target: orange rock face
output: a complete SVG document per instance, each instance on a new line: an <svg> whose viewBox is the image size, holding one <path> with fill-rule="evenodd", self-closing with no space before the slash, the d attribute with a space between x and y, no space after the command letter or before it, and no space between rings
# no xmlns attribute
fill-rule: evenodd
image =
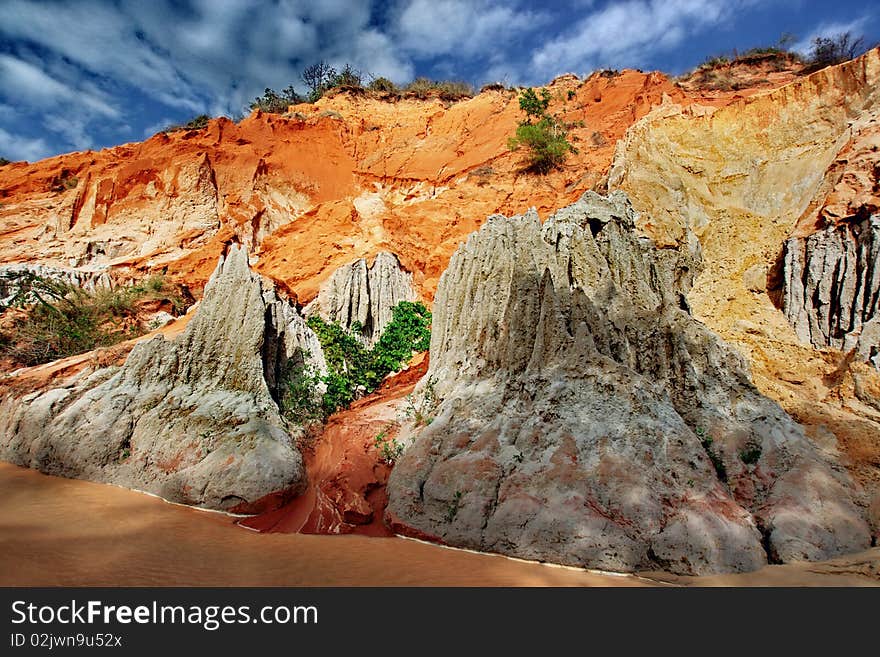
<svg viewBox="0 0 880 657"><path fill-rule="evenodd" d="M146 271L162 271L198 291L207 279L225 242L235 239L247 245L258 258L257 268L306 302L315 296L319 284L338 266L385 249L397 254L427 302L431 299L439 277L457 245L492 213L514 214L535 206L543 215L604 182L616 143L630 126L665 98L686 106L694 102L724 104L744 93L687 92L659 73L624 72L609 77L597 73L584 82L568 75L553 81L551 111L572 125L570 139L578 149L562 170L543 177L522 173L519 154L508 151L507 143L521 117L515 91L493 90L461 102L407 99L394 101L344 92L310 105L294 106L286 116L255 113L238 124L224 118L213 120L206 129L158 134L143 142L100 151L63 155L32 164L17 163L0 168L0 264L32 261L61 266L109 269L122 279L135 278Z"/></svg>

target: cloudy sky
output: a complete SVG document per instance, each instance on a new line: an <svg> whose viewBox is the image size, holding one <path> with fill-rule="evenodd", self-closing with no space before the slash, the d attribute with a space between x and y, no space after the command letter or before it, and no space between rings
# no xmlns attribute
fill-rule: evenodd
<svg viewBox="0 0 880 657"><path fill-rule="evenodd" d="M490 81L539 85L566 71L584 75L597 68L638 68L679 74L715 54L775 43L784 32L796 36L798 47L806 49L814 36L850 30L872 44L880 40L880 6L870 0L581 0L533 2L510 0L194 0L182 3L167 0L0 0L0 158L32 160L74 150L94 149L146 138L170 123L183 122L200 113L236 116L267 86L279 89L291 84L302 90L299 74L304 66L322 59L339 66L347 62L367 73L404 83L416 76L462 79L477 86Z"/></svg>

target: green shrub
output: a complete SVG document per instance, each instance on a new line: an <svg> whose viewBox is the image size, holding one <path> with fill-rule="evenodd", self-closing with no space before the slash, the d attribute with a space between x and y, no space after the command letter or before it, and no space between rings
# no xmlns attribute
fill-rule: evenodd
<svg viewBox="0 0 880 657"><path fill-rule="evenodd" d="M403 452L405 448L404 444L395 439L388 439L389 426L377 435L374 440L374 445L381 454L383 462L389 465L394 465Z"/></svg>
<svg viewBox="0 0 880 657"><path fill-rule="evenodd" d="M165 128L163 132L167 133L172 132L188 130L200 130L207 127L211 117L205 114L201 114L183 124L173 124Z"/></svg>
<svg viewBox="0 0 880 657"><path fill-rule="evenodd" d="M251 110L258 110L267 113L283 114L287 111L289 106L304 102L304 100L295 90L292 86L291 85L279 92L267 87L263 95L256 98L249 106Z"/></svg>
<svg viewBox="0 0 880 657"><path fill-rule="evenodd" d="M367 88L371 91L382 93L390 93L395 94L399 91L396 85L390 80L384 77L379 77L372 80L369 84Z"/></svg>
<svg viewBox="0 0 880 657"><path fill-rule="evenodd" d="M137 319L135 302L139 300L178 297L173 302L176 307L185 305L185 301L165 286L164 282L155 290L156 282L152 281L153 290L149 291L143 286L118 287L111 290L102 288L94 292L60 281L44 277L28 272L17 272L4 275L0 283L13 293L7 306L22 309L25 313L11 322L11 331L0 337L0 354L24 366L31 366L105 347L145 333Z"/></svg>
<svg viewBox="0 0 880 657"><path fill-rule="evenodd" d="M515 136L508 140L508 148L514 152L524 146L528 150L524 161L526 170L544 175L553 169L561 167L570 152L577 152L567 138L567 128L561 121L547 113L551 98L550 91L542 89L540 96L530 87L520 93L519 106L526 116L518 125Z"/></svg>
<svg viewBox="0 0 880 657"><path fill-rule="evenodd" d="M383 332L371 353L374 368L381 373L381 378L396 370L411 358L414 352L427 351L430 347L430 330L431 314L421 302L402 301L392 309L392 320Z"/></svg>
<svg viewBox="0 0 880 657"><path fill-rule="evenodd" d="M350 64L346 64L343 69L329 78L326 83L326 87L325 91L332 88L345 87L354 87L358 88L362 87L362 79L363 77L361 72L353 68Z"/></svg>
<svg viewBox="0 0 880 657"><path fill-rule="evenodd" d="M520 93L519 100L519 106L526 116L526 121L530 121L533 118L540 119L544 117L549 106L552 97L550 91L542 88L540 98L532 88L527 88Z"/></svg>
<svg viewBox="0 0 880 657"><path fill-rule="evenodd" d="M286 369L282 374L281 397L280 407L285 418L295 424L302 426L307 426L323 419L323 414L321 406L322 399L317 387L321 380L319 374L307 365L309 354L299 349L288 362Z"/></svg>
<svg viewBox="0 0 880 657"><path fill-rule="evenodd" d="M316 315L307 320L308 326L315 332L321 345L329 371L323 380L327 388L322 401L323 415L328 416L337 410L346 407L357 398L376 389L388 374L397 370L411 358L413 352L424 351L430 347L430 329L431 315L421 302L399 302L392 311L392 319L373 348L367 349L360 335L360 327L353 326L351 331L346 331L337 323L328 322Z"/></svg>
<svg viewBox="0 0 880 657"><path fill-rule="evenodd" d="M0 157L0 166L4 166L11 163L11 161L3 157Z"/></svg>

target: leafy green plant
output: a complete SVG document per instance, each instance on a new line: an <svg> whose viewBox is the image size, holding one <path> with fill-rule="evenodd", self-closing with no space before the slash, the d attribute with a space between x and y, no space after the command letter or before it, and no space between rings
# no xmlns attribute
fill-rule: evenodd
<svg viewBox="0 0 880 657"><path fill-rule="evenodd" d="M431 314L421 302L400 301L392 310L392 320L387 326L370 354L374 368L382 380L389 373L396 370L413 356L413 352L427 351L430 347L430 332Z"/></svg>
<svg viewBox="0 0 880 657"><path fill-rule="evenodd" d="M0 157L0 166L4 166L11 163L11 161L3 157Z"/></svg>
<svg viewBox="0 0 880 657"><path fill-rule="evenodd" d="M387 427L375 437L374 442L376 449L380 451L383 462L389 465L394 465L405 449L404 445L396 439L389 439L388 434L391 427Z"/></svg>
<svg viewBox="0 0 880 657"><path fill-rule="evenodd" d="M526 120L533 118L538 119L542 118L545 114L549 106L552 96L548 89L541 89L540 98L533 88L527 88L521 92L519 99L519 106L526 116Z"/></svg>
<svg viewBox="0 0 880 657"><path fill-rule="evenodd" d="M514 152L524 146L528 150L524 161L526 170L541 174L545 174L556 168L560 168L570 152L577 152L567 138L567 128L561 121L547 113L551 99L551 93L544 88L539 96L531 87L522 91L519 98L519 107L525 114L524 120L519 123L515 135L508 140L508 148Z"/></svg>
<svg viewBox="0 0 880 657"><path fill-rule="evenodd" d="M290 360L281 376L281 400L280 407L283 415L288 421L301 426L306 426L324 419L324 415L322 407L322 396L318 388L321 379L318 373L308 365L309 353L298 349Z"/></svg>
<svg viewBox="0 0 880 657"><path fill-rule="evenodd" d="M337 323L328 322L315 314L307 320L308 325L316 334L324 352L329 372L323 379L327 389L323 397L322 405L325 415L330 415L338 409L347 407L355 399L376 389L388 374L397 370L417 352L427 350L430 345L430 329L431 315L422 303L402 301L392 309L392 319L372 349L367 349L360 334L361 326L354 326L348 332Z"/></svg>

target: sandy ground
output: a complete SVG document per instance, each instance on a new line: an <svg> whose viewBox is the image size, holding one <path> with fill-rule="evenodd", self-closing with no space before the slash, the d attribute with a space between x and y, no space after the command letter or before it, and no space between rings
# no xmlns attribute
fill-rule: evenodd
<svg viewBox="0 0 880 657"><path fill-rule="evenodd" d="M260 534L236 526L232 517L170 504L154 497L112 486L52 477L0 462L0 551L4 556L0 572L0 585L11 586L420 586L641 586L645 585L768 586L785 585L880 586L880 548L827 563L771 566L753 574L687 578L654 573L644 577L615 575L539 564L439 547L405 539L291 534Z"/></svg>

